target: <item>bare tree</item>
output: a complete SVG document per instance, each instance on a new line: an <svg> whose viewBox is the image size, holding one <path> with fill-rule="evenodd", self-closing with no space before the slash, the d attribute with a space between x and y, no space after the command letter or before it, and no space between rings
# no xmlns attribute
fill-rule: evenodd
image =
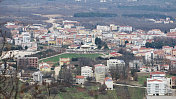
<svg viewBox="0 0 176 99"><path fill-rule="evenodd" d="M10 49L10 45L7 43L6 38L6 32L2 33L4 32L1 30L0 31L0 35L2 38L2 42L0 46L1 46L0 51L0 62L4 63L3 64L3 67L1 67L0 82L0 98L11 99L9 98L15 97L13 98L17 99L18 93L18 89L19 79L17 78L17 74L18 68L15 68L17 69L11 71L9 68L10 68L7 64L7 63L11 58L12 60L14 56L13 56L11 51L9 54ZM4 51L5 50L7 51Z"/></svg>

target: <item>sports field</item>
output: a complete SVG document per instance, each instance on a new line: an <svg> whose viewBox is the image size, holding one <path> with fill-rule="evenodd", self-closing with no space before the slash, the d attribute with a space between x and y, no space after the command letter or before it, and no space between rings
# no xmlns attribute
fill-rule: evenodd
<svg viewBox="0 0 176 99"><path fill-rule="evenodd" d="M44 61L42 62L50 62L48 61L53 62L58 62L60 58L76 58L83 57L95 59L95 58L100 56L102 54L79 54L69 53L65 53L67 54L63 54L49 58L41 60L40 61L40 62Z"/></svg>

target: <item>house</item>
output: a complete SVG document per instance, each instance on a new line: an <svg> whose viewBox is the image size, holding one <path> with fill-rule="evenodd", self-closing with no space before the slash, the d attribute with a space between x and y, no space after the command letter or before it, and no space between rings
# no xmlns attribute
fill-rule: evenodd
<svg viewBox="0 0 176 99"><path fill-rule="evenodd" d="M167 64L162 64L164 65L160 65L160 70L169 70L169 67L171 67Z"/></svg>
<svg viewBox="0 0 176 99"><path fill-rule="evenodd" d="M43 74L39 71L35 72L31 75L33 76L33 81L38 83L42 83L43 79Z"/></svg>
<svg viewBox="0 0 176 99"><path fill-rule="evenodd" d="M176 89L176 76L174 76L170 79L172 79L172 88L175 89Z"/></svg>
<svg viewBox="0 0 176 99"><path fill-rule="evenodd" d="M164 50L165 54L172 55L172 51L173 47L168 46L164 46L163 45L162 50Z"/></svg>
<svg viewBox="0 0 176 99"><path fill-rule="evenodd" d="M172 49L172 54L175 58L176 56L176 49L174 49L176 48Z"/></svg>
<svg viewBox="0 0 176 99"><path fill-rule="evenodd" d="M65 65L71 64L70 63L70 58L60 58L59 62L60 66Z"/></svg>
<svg viewBox="0 0 176 99"><path fill-rule="evenodd" d="M76 76L76 84L84 84L85 81L85 77L83 76Z"/></svg>
<svg viewBox="0 0 176 99"><path fill-rule="evenodd" d="M111 52L110 54L109 52L109 57L115 57L122 56L122 54L115 52Z"/></svg>
<svg viewBox="0 0 176 99"><path fill-rule="evenodd" d="M95 72L95 76L96 82L98 82L102 84L103 84L105 77L106 69L105 65L101 64L98 64L94 65L95 69L94 74Z"/></svg>
<svg viewBox="0 0 176 99"><path fill-rule="evenodd" d="M105 85L107 86L106 90L113 90L113 82L112 78L108 77L106 77L105 80Z"/></svg>
<svg viewBox="0 0 176 99"><path fill-rule="evenodd" d="M81 76L83 76L87 78L88 77L92 77L93 76L93 72L92 67L88 66L84 66L82 67L81 68Z"/></svg>
<svg viewBox="0 0 176 99"><path fill-rule="evenodd" d="M43 62L39 64L39 70L41 71L50 72L51 70L51 66L48 64Z"/></svg>
<svg viewBox="0 0 176 99"><path fill-rule="evenodd" d="M150 72L151 70L151 68L149 67L143 66L141 67L140 68L140 72Z"/></svg>

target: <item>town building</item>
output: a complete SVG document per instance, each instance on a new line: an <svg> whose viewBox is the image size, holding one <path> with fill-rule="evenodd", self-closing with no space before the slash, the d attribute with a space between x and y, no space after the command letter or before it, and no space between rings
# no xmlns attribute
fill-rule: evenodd
<svg viewBox="0 0 176 99"><path fill-rule="evenodd" d="M107 66L109 70L114 70L123 71L123 70L125 66L125 62L122 60L114 59L110 59L108 60L107 61Z"/></svg>
<svg viewBox="0 0 176 99"><path fill-rule="evenodd" d="M71 64L70 63L70 58L60 58L59 62L60 66L65 65Z"/></svg>
<svg viewBox="0 0 176 99"><path fill-rule="evenodd" d="M132 26L118 26L118 31L121 32L132 32L133 29Z"/></svg>
<svg viewBox="0 0 176 99"><path fill-rule="evenodd" d="M33 81L38 83L42 83L43 79L43 74L39 71L35 72L31 75L33 76Z"/></svg>
<svg viewBox="0 0 176 99"><path fill-rule="evenodd" d="M17 66L20 68L24 68L24 69L28 67L38 68L38 58L36 57L24 57L22 58L18 58L17 61Z"/></svg>
<svg viewBox="0 0 176 99"><path fill-rule="evenodd" d="M93 76L93 72L92 67L88 66L84 66L82 67L81 68L81 76L83 76L87 78L88 77L92 77Z"/></svg>
<svg viewBox="0 0 176 99"><path fill-rule="evenodd" d="M98 82L102 84L103 84L105 78L106 70L106 66L102 64L98 64L94 65L95 69L94 74L95 72L95 76L96 82Z"/></svg>
<svg viewBox="0 0 176 99"><path fill-rule="evenodd" d="M166 74L163 72L151 72L150 74L150 78L147 78L147 94L150 95L166 95L170 93L171 93L170 89L171 85L170 87L171 81L171 79L170 78L166 78Z"/></svg>
<svg viewBox="0 0 176 99"><path fill-rule="evenodd" d="M51 70L51 66L48 64L43 62L39 64L39 70L41 71L50 72Z"/></svg>
<svg viewBox="0 0 176 99"><path fill-rule="evenodd" d="M84 84L85 82L85 77L83 76L76 76L76 84Z"/></svg>
<svg viewBox="0 0 176 99"><path fill-rule="evenodd" d="M105 80L105 85L107 86L106 90L113 90L113 82L112 78L108 77L106 77Z"/></svg>

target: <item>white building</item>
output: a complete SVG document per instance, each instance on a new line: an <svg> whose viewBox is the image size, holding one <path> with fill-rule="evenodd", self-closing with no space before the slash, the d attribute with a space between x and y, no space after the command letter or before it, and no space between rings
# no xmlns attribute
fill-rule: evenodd
<svg viewBox="0 0 176 99"><path fill-rule="evenodd" d="M132 28L133 30L132 26L118 26L118 31L121 32L132 32Z"/></svg>
<svg viewBox="0 0 176 99"><path fill-rule="evenodd" d="M123 71L123 69L125 66L125 62L122 60L114 59L111 59L107 60L107 68L110 70L118 69L119 71Z"/></svg>
<svg viewBox="0 0 176 99"><path fill-rule="evenodd" d="M145 60L149 62L153 59L154 59L154 55L153 51L149 51L145 53Z"/></svg>
<svg viewBox="0 0 176 99"><path fill-rule="evenodd" d="M147 78L147 94L150 95L165 95L169 93L170 93L171 79L170 78L166 78L165 75L165 73L163 72L153 72L151 73L150 74L150 78Z"/></svg>
<svg viewBox="0 0 176 99"><path fill-rule="evenodd" d="M100 2L106 2L106 0L100 0Z"/></svg>
<svg viewBox="0 0 176 99"><path fill-rule="evenodd" d="M85 67L81 67L81 76L83 76L87 78L88 77L92 77L93 76L93 72L92 67L88 66L83 66Z"/></svg>
<svg viewBox="0 0 176 99"><path fill-rule="evenodd" d="M103 26L97 25L97 30L106 31L110 31L110 27L108 26Z"/></svg>
<svg viewBox="0 0 176 99"><path fill-rule="evenodd" d="M42 83L43 78L42 80L43 75L40 71L36 71L38 72L34 72L32 75L33 77L33 81L36 82Z"/></svg>
<svg viewBox="0 0 176 99"><path fill-rule="evenodd" d="M176 28L172 29L170 29L170 32L176 32Z"/></svg>
<svg viewBox="0 0 176 99"><path fill-rule="evenodd" d="M105 77L106 69L105 65L101 64L97 64L96 66L95 64L95 76L96 82L98 82L102 84L103 84Z"/></svg>
<svg viewBox="0 0 176 99"><path fill-rule="evenodd" d="M80 2L82 0L75 0L76 2Z"/></svg>
<svg viewBox="0 0 176 99"><path fill-rule="evenodd" d="M22 32L22 43L29 43L31 39L31 34L30 36L29 32Z"/></svg>
<svg viewBox="0 0 176 99"><path fill-rule="evenodd" d="M85 81L85 77L83 76L76 76L76 84L84 84Z"/></svg>
<svg viewBox="0 0 176 99"><path fill-rule="evenodd" d="M134 60L129 62L129 67L132 69L138 69L143 66L143 62L140 60Z"/></svg>
<svg viewBox="0 0 176 99"><path fill-rule="evenodd" d="M107 90L113 90L113 82L112 78L108 77L106 77L105 80L105 84L107 87L106 91Z"/></svg>

